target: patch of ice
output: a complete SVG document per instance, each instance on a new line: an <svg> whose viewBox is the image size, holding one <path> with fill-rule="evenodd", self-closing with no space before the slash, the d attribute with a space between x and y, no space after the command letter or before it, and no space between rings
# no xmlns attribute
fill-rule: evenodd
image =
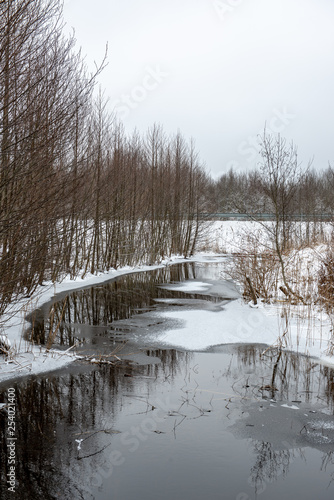
<svg viewBox="0 0 334 500"><path fill-rule="evenodd" d="M213 311L207 310L197 310L169 311L153 314L166 319L181 324L181 327L158 333L151 337L153 342L158 341L166 345L174 346L190 350L204 350L212 346L233 343L258 343L271 344L276 341L278 334L278 327L276 317L268 316L263 309L251 309L241 300L236 300L226 303L222 309Z"/></svg>
<svg viewBox="0 0 334 500"><path fill-rule="evenodd" d="M283 407L291 409L298 410L300 409L300 408L294 405L291 405L291 406L287 404L283 404L283 405L280 406Z"/></svg>
<svg viewBox="0 0 334 500"><path fill-rule="evenodd" d="M208 291L211 287L212 285L208 283L196 281L193 281L189 280L189 281L173 284L160 285L159 287L164 289L173 290L171 291L191 292L195 292Z"/></svg>
<svg viewBox="0 0 334 500"><path fill-rule="evenodd" d="M309 424L311 425L313 429L317 429L334 430L334 422L322 421L313 421Z"/></svg>

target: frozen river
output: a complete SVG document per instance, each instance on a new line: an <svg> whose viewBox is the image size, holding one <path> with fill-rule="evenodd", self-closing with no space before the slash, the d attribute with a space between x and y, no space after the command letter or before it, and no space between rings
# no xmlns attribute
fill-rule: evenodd
<svg viewBox="0 0 334 500"><path fill-rule="evenodd" d="M233 500L299 498L306 500L327 500L334 498L334 391L333 370L307 357L274 349L265 351L267 346L252 343L237 289L232 282L221 280L222 262L181 264L150 272L128 275L108 283L59 297L53 306L52 323L59 326L54 343L64 349L76 343L78 351L85 355L104 356L114 353L125 360L115 365L93 365L80 361L61 371L23 379L14 385L16 393L17 454L17 498L8 492L6 484L6 467L2 467L0 498L128 500L188 500ZM34 342L46 342L50 325L48 303L34 318ZM6 464L6 412L0 411L2 464ZM265 329L268 325L262 321L258 327ZM4 394L9 384L0 386Z"/></svg>

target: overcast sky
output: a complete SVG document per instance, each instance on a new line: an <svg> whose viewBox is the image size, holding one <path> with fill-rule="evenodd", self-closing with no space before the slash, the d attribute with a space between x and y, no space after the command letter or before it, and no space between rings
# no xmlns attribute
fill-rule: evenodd
<svg viewBox="0 0 334 500"><path fill-rule="evenodd" d="M106 43L108 43L108 65L98 79L110 100L109 107L117 112L129 133L136 127L143 132L155 122L163 125L168 134L180 130L187 139L194 138L202 160L215 179L231 167L244 170L253 168L257 163L256 150L257 136L266 125L268 131L279 133L297 145L300 159L305 166L312 157L314 168L326 168L330 161L334 167L334 0L65 0L64 13L67 33L74 27L77 42L91 69L103 59Z"/></svg>

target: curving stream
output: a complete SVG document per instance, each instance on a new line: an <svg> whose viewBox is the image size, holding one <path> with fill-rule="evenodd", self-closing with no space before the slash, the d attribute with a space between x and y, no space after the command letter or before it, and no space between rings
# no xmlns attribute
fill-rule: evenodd
<svg viewBox="0 0 334 500"><path fill-rule="evenodd" d="M6 457L8 452L6 437L6 413L0 410L1 436L1 498L40 499L153 500L203 500L233 500L299 498L306 500L327 500L334 498L334 371L314 359L282 351L268 350L263 345L241 344L215 345L202 350L176 349L168 345L170 329L182 333L182 313L210 317L239 295L232 282L222 282L219 278L223 262L208 262L199 264L183 264L147 273L131 274L97 287L83 289L61 297L36 312L31 320L33 328L25 335L36 342L47 343L51 325L61 323L54 341L62 349L77 343L77 350L83 354L106 355L116 352L124 361L113 365L92 365L81 360L63 371L22 379L16 385L17 497L8 492L6 482ZM1 397L5 397L9 384L0 386Z"/></svg>

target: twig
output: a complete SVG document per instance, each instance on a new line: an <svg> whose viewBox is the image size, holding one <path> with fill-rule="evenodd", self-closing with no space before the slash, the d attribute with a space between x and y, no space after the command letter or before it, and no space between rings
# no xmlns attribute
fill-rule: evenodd
<svg viewBox="0 0 334 500"><path fill-rule="evenodd" d="M102 452L108 447L112 444L110 442L109 444L105 446L100 450L96 452L89 455L88 455L81 457L77 457L77 460L81 460L84 459L89 458L98 454Z"/></svg>

